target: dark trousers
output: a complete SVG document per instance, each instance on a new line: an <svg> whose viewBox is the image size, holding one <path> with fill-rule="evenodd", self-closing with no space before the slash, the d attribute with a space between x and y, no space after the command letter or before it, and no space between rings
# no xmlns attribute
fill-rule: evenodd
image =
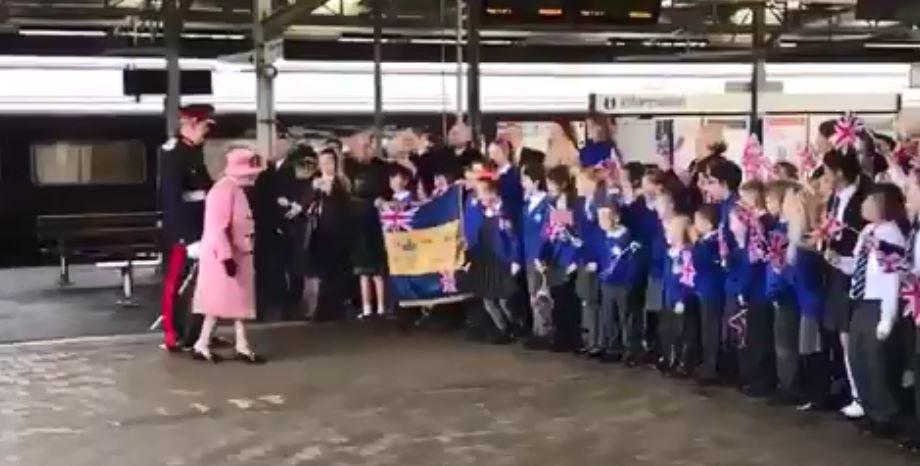
<svg viewBox="0 0 920 466"><path fill-rule="evenodd" d="M188 258L185 245L178 243L171 247L168 254L161 299L161 310L162 326L164 333L164 343L169 350L193 345L199 336L203 322L203 315L191 313L191 300L194 293L195 283L195 277L189 275L196 273L194 262ZM184 284L186 289L181 290Z"/></svg>
<svg viewBox="0 0 920 466"><path fill-rule="evenodd" d="M574 276L568 276L564 282L551 288L550 292L554 302L553 314L554 330L554 348L560 351L573 351L579 348L581 344L581 325L580 320L581 316L580 303L575 292Z"/></svg>
<svg viewBox="0 0 920 466"><path fill-rule="evenodd" d="M289 303L290 290L287 273L294 255L290 254L285 255L283 252L287 244L287 237L279 235L275 232L270 232L257 231L256 236L256 244L254 258L255 272L257 316L258 320L280 320L283 316L283 310ZM301 297L303 292L303 279L299 282Z"/></svg>
<svg viewBox="0 0 920 466"><path fill-rule="evenodd" d="M597 273L580 268L576 280L576 292L581 304L581 322L583 347L587 349L601 349L606 348L607 335L604 334L600 285Z"/></svg>
<svg viewBox="0 0 920 466"><path fill-rule="evenodd" d="M666 363L673 367L681 367L690 371L699 363L699 311L696 302L684 302L684 314L676 314L673 309L662 311L659 315L659 333L661 341L661 355Z"/></svg>
<svg viewBox="0 0 920 466"><path fill-rule="evenodd" d="M849 353L854 379L868 417L877 422L891 422L898 413L898 407L889 383L887 352L887 342L880 342L875 335L880 316L881 308L879 301L860 301L855 304L850 330Z"/></svg>
<svg viewBox="0 0 920 466"><path fill-rule="evenodd" d="M620 355L625 351L632 352L630 341L636 339L640 339L641 335L636 334L631 323L635 316L629 309L628 290L622 286L605 285L601 286L601 332L603 343L602 347L607 354L614 355Z"/></svg>
<svg viewBox="0 0 920 466"><path fill-rule="evenodd" d="M722 299L700 299L700 328L701 362L695 374L702 378L714 378L718 376L718 364L722 340L721 336L723 324L722 319L724 305Z"/></svg>
<svg viewBox="0 0 920 466"><path fill-rule="evenodd" d="M773 334L773 314L767 302L754 302L747 305L746 333L739 349L739 370L742 383L758 391L770 391L775 385L776 373Z"/></svg>
<svg viewBox="0 0 920 466"><path fill-rule="evenodd" d="M790 300L782 300L774 307L774 345L776 360L778 385L781 391L791 395L799 393L797 383L799 368L799 315L794 303Z"/></svg>

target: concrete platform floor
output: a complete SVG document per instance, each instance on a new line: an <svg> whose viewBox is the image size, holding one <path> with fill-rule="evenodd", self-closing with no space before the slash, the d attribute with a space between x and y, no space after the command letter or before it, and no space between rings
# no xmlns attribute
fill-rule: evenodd
<svg viewBox="0 0 920 466"><path fill-rule="evenodd" d="M58 269L47 267L0 270L0 343L88 336L113 335L145 332L158 315L160 287L157 278L150 269L139 271L136 275L135 295L139 306L130 308L121 307L117 302L121 297L121 282L118 272L113 270L99 270L92 266L80 266L71 267L72 286L60 287L56 284Z"/></svg>
<svg viewBox="0 0 920 466"><path fill-rule="evenodd" d="M803 414L750 401L728 390L701 392L687 384L663 379L652 371L603 366L568 355L528 352L518 347L498 347L467 342L451 334L402 333L384 324L348 324L258 329L254 341L273 361L266 366L253 367L231 362L211 366L156 351L152 337L97 342L0 346L0 464L13 466L204 465L420 465L704 465L708 466L781 465L889 466L914 464L918 461L889 444L859 436L853 427L831 415Z"/></svg>

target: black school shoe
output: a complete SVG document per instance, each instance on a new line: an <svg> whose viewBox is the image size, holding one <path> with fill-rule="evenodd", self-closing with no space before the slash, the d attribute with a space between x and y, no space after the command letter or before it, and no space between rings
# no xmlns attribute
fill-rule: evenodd
<svg viewBox="0 0 920 466"><path fill-rule="evenodd" d="M552 345L550 339L546 337L531 336L523 341L523 345L525 349L532 350L549 350Z"/></svg>
<svg viewBox="0 0 920 466"><path fill-rule="evenodd" d="M784 391L780 390L775 393L768 401L768 405L773 406L799 406L802 402L802 398L794 394Z"/></svg>
<svg viewBox="0 0 920 466"><path fill-rule="evenodd" d="M910 434L900 439L898 443L900 448L904 449L913 453L920 453L920 431L915 431Z"/></svg>
<svg viewBox="0 0 920 466"><path fill-rule="evenodd" d="M607 364L619 364L622 360L622 355L615 353L602 353L598 359L600 363Z"/></svg>

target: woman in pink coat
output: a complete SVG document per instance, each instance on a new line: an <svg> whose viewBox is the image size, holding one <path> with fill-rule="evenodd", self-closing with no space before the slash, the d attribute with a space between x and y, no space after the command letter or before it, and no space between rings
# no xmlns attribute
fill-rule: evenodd
<svg viewBox="0 0 920 466"><path fill-rule="evenodd" d="M253 253L254 221L244 188L253 185L258 174L264 168L260 158L249 149L235 148L226 155L227 165L224 175L208 193L205 205L205 221L199 263L198 279L193 302L194 312L206 316L201 333L193 349L194 359L217 363L219 358L210 351L209 344L218 319L233 320L235 325L236 349L235 359L250 363L263 363L263 359L252 351L246 335L244 321L255 318L255 291Z"/></svg>

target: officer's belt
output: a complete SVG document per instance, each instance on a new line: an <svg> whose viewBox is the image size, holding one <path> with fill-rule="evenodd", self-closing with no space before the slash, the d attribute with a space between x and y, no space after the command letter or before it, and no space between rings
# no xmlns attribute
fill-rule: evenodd
<svg viewBox="0 0 920 466"><path fill-rule="evenodd" d="M206 196L206 190L195 190L193 191L186 191L182 193L182 200L185 202L201 202L205 200Z"/></svg>

